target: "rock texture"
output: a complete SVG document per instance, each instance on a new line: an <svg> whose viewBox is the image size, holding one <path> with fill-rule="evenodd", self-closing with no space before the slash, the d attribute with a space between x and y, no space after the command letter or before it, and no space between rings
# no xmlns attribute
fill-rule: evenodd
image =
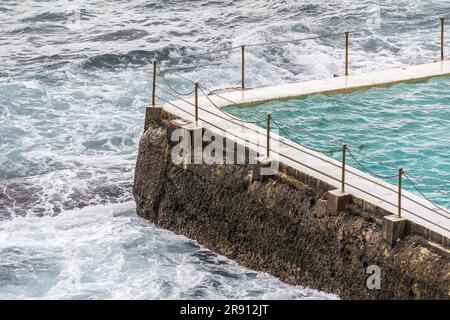
<svg viewBox="0 0 450 320"><path fill-rule="evenodd" d="M191 238L219 253L227 256L252 269L268 272L291 284L298 284L337 294L343 299L449 299L450 269L448 254L444 250L436 248L419 236L407 235L391 248L382 238L380 217L376 213L364 210L353 203L349 204L344 211L336 215L329 215L325 213L324 193L329 189L325 186L311 187L289 174L282 172L262 182L252 181L253 169L251 165L174 165L171 160L170 134L177 126L166 118L151 122L141 139L135 175L134 192L138 214L159 226ZM366 283L369 276L366 272L370 265L377 265L381 271L381 289L368 289Z"/></svg>

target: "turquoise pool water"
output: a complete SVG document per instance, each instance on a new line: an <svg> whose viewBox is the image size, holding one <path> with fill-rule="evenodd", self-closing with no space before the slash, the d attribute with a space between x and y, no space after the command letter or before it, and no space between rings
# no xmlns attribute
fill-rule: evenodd
<svg viewBox="0 0 450 320"><path fill-rule="evenodd" d="M450 209L450 77L442 77L415 84L400 84L385 88L374 88L347 94L330 95L316 94L304 98L285 101L272 101L252 107L237 107L227 108L227 112L246 120L262 120L269 111L275 121L272 126L276 129L276 123L283 129L280 134L308 147L321 150L339 149L343 143L348 145L354 157L368 170L395 185L398 179L388 177L396 174L396 168L403 167L411 179L416 178L415 184L417 189L436 204ZM350 155L346 159L352 167L363 168ZM404 188L418 194L411 182L405 181ZM341 153L337 152L330 155L340 161Z"/></svg>

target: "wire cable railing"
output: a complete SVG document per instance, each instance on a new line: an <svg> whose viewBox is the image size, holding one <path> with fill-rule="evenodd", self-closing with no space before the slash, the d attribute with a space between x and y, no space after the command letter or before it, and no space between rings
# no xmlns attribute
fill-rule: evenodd
<svg viewBox="0 0 450 320"><path fill-rule="evenodd" d="M160 72L161 77L166 85L168 86L170 90L171 90L177 94L183 96L189 96L193 94L195 90L196 89L193 89L189 92L187 92L183 93L178 90L175 89L166 78L164 74ZM159 64L158 67L159 69Z"/></svg>

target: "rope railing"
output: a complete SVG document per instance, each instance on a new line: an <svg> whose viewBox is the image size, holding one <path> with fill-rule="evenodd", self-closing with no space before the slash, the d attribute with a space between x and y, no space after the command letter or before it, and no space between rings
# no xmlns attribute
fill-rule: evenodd
<svg viewBox="0 0 450 320"><path fill-rule="evenodd" d="M432 206L436 207L440 211L450 214L450 211L438 206L426 196L424 194L412 180L420 180L417 178L412 176L410 172L403 170L404 175L415 191L416 190L420 196L429 202ZM372 175L381 179L388 180L392 179L398 176L397 174L395 175L388 176L377 174L370 170L358 160L350 150L351 149L347 148L349 154L358 166L362 168L366 172ZM376 162L382 166L386 169L393 170L398 170L395 167L388 165L384 162L379 161L368 155L362 152L358 152L358 154L366 158ZM439 190L435 190L435 192L439 193L446 197L450 194ZM426 207L431 210L437 213L435 209ZM420 181L423 185L427 184L421 180ZM409 200L413 200L408 197L405 197ZM432 186L428 186L433 190ZM419 204L415 201L412 201L417 204Z"/></svg>
<svg viewBox="0 0 450 320"><path fill-rule="evenodd" d="M381 161L370 155L360 150L355 150L359 155L365 158L371 160L369 161L375 162L386 169L391 170L397 170L398 168L386 163L386 161Z"/></svg>
<svg viewBox="0 0 450 320"><path fill-rule="evenodd" d="M215 108L216 109L223 114L236 120L242 123L258 124L265 121L266 120L257 120L253 119L252 121L244 120L241 119L223 111L222 108L218 107L212 100L205 92L203 88L200 86L199 88L204 96Z"/></svg>
<svg viewBox="0 0 450 320"><path fill-rule="evenodd" d="M442 207L435 204L429 197L425 196L423 192L420 189L412 180L409 175L405 172L405 176L408 181L419 194L425 199L429 202L440 211L442 211L450 215L450 211L447 210ZM450 216L446 217L449 218L450 218Z"/></svg>
<svg viewBox="0 0 450 320"><path fill-rule="evenodd" d="M167 100L159 96L157 96L157 98L171 106L174 107L180 111L194 118L196 115L179 106L170 101ZM228 132L228 133L236 138L240 139L257 147L258 148L265 148L265 146L259 144L249 140L246 140L232 132ZM223 132L225 132L225 130L224 129L217 126L203 118L199 116L198 115L198 120L205 124L206 124L219 130ZM208 112L207 110L203 109L200 110Z"/></svg>
<svg viewBox="0 0 450 320"><path fill-rule="evenodd" d="M450 197L450 193L439 190L436 189L429 185L427 186L430 187L433 191L434 192L438 193L445 197ZM409 177L415 181L422 184L423 185L427 185L423 180L418 178L419 177L413 176L412 176L411 172L407 172L409 173ZM450 187L450 181L445 181L447 185L449 185Z"/></svg>
<svg viewBox="0 0 450 320"><path fill-rule="evenodd" d="M163 80L164 82L170 89L171 90L177 94L183 96L189 96L193 94L194 92L194 88L193 90L189 92L183 93L175 89L166 78L164 73L162 73L160 68L159 65L160 64L157 64L160 76Z"/></svg>
<svg viewBox="0 0 450 320"><path fill-rule="evenodd" d="M385 180L389 180L398 177L398 174L388 176L384 175L375 174L372 170L367 169L367 166L363 165L354 155L351 151L349 147L346 148L349 154L358 166L364 171L380 179ZM406 199L424 208L432 211L440 215L442 214L433 208L431 208L419 202L412 198L407 195L401 195ZM396 192L397 190L391 188L383 184L378 183L377 181L365 178L370 181L391 191ZM436 205L426 197L419 193L423 198L429 202L434 208ZM383 166L388 169L393 171L397 171L398 169L391 166ZM449 213L445 209L441 208L439 209L443 211ZM407 171L402 170L402 171L405 176ZM366 155L360 152L359 151L358 155ZM378 163L383 165L383 162L377 161ZM351 172L359 177L360 175ZM367 158L372 159L371 157Z"/></svg>
<svg viewBox="0 0 450 320"><path fill-rule="evenodd" d="M209 95L215 96L233 105L239 104L222 95L203 86L185 76L178 73L179 70L173 69L161 70L159 63L154 62L153 92L152 105L155 105L156 98L179 109L195 118L196 122L201 119L198 114L198 109L202 111L228 121L259 134L264 134L257 129L245 126L245 124L255 125L267 121L267 140L266 144L267 152L273 151L270 147L270 140L274 139L270 134L270 123L273 122L276 126L289 140L279 139L280 143L319 159L342 169L342 175L340 179L298 161L286 155L282 155L287 159L299 164L341 183L343 192L346 185L394 206L398 206L398 215L401 215L402 210L432 224L435 223L406 209L401 207L401 200L404 198L424 208L434 212L448 219L450 218L442 213L450 214L449 211L430 200L418 186L416 182L424 183L403 169L399 169L380 161L369 155L344 145L340 148L329 148L325 150L317 150L298 143L293 144L289 141L298 140L289 135L288 129L302 135L306 132L300 132L276 118L268 114L266 119L247 121L234 116L222 110ZM258 43L213 50L207 52L179 57L178 59L199 57L237 49L241 49L242 56L241 61L241 88L245 90L245 47L267 46L286 43L293 43L342 35L341 33L330 34L286 40ZM351 184L345 181L345 171L358 177L372 182L393 192L398 192L398 203L394 204L389 201ZM362 175L350 168L345 168L345 157L347 151L353 161L365 172L378 179L387 180L398 178L398 190ZM194 85L194 90L187 92L181 92L175 88L165 76L169 72ZM374 161L388 170L399 170L395 175L384 175L372 172L354 153L360 156ZM406 180L418 194L433 206L432 208L408 196L401 193L401 184L403 175ZM156 88L169 95L194 107L196 114L192 114L169 101L155 94ZM200 91L213 107L219 111L223 116L200 107L198 103L198 91ZM345 32L345 76L349 74L349 32ZM314 153L325 154L333 154L342 150L343 155L341 164L319 156ZM441 51L441 60L445 59L444 46L445 17L441 17L441 41L440 45ZM158 69L161 79L170 90L166 90L160 86L156 85L156 69ZM377 28L351 32L353 34L365 32L378 31L383 28ZM195 93L195 102L193 103L179 96L190 96ZM203 119L202 121L222 131L223 129ZM448 192L436 191L444 196L448 197ZM262 145L251 143L259 148ZM448 231L444 226L438 226Z"/></svg>
<svg viewBox="0 0 450 320"><path fill-rule="evenodd" d="M246 121L230 115L222 110L209 99L207 95L205 95L213 106L223 114L227 117L218 115L218 114L211 111L207 109L201 107L192 102L189 101L182 97L176 95L176 93L172 93L156 85L156 87L162 91L163 92L175 98L180 101L182 101L187 104L188 104L193 107L203 111L211 115L213 115L225 120L229 121L237 125L241 125L245 123L250 124L256 124L266 121L264 120ZM198 88L203 94L205 94L201 87L199 85ZM248 127L244 127L244 128L249 129ZM162 101L161 97L159 97ZM167 102L166 100L163 101ZM261 132L256 132L259 133Z"/></svg>
<svg viewBox="0 0 450 320"><path fill-rule="evenodd" d="M350 148L347 148L348 153L351 157L358 165L360 167L366 172L371 174L371 175L381 179L389 180L397 177L397 174L388 176L386 175L377 174L370 170L357 159L350 150Z"/></svg>
<svg viewBox="0 0 450 320"><path fill-rule="evenodd" d="M306 146L297 142L300 145L305 148L307 148L316 152L326 154L333 154L337 152L339 152L342 150L339 148L331 148L323 149L319 150L311 147ZM277 120L274 117L272 118L274 123L280 131L286 135L287 137L293 141L297 140L288 133L286 132L286 128L288 129L292 129L288 127L281 127Z"/></svg>
<svg viewBox="0 0 450 320"><path fill-rule="evenodd" d="M293 126L278 118L274 118L276 119L275 121L282 124L284 127L282 128L286 128L290 130L295 131L296 134L302 135L306 135L312 138L316 138L317 137L313 134L305 130L303 131L301 131L297 128ZM342 141L333 140L332 143L334 145L341 145L342 143ZM296 140L295 138L291 140Z"/></svg>
<svg viewBox="0 0 450 320"><path fill-rule="evenodd" d="M345 163L345 151L347 151L350 156L359 167L364 171L368 173L377 178L384 180L390 180L394 178L398 178L398 173L391 175L383 175L375 173L371 170L370 170L358 160L349 147L345 144L343 152L343 163ZM418 189L416 185L413 185L414 189L416 189L420 195L440 211L436 211L434 208L424 207L441 215L440 210L446 213L450 213L450 212L443 208L437 205L428 198ZM341 148L329 148L325 150L319 150L309 147L303 145L297 142L300 145L304 147L312 150L319 153L328 154L333 154L341 151ZM286 135L291 140L295 141L296 139L289 135L277 122L272 115L273 122L275 123L282 133ZM380 161L375 161L383 166L388 169L392 169L396 171L399 169L391 166L386 165ZM413 199L408 196L403 195L403 197L419 205L423 206L423 204L419 203ZM359 154L363 155L369 159L373 159L373 158L359 151ZM355 174L352 170L344 169L343 176L345 176L345 171L349 171L350 173ZM406 177L406 171L402 170L405 175ZM392 191L396 191L395 190L388 188ZM343 186L342 190L345 188ZM342 183L345 185L345 182ZM356 175L360 177L360 175ZM443 216L447 218L447 216Z"/></svg>
<svg viewBox="0 0 450 320"><path fill-rule="evenodd" d="M383 175L375 173L364 165L357 158L351 150L346 144L343 151L343 162L345 162L345 151L348 151L348 153L357 165L366 172L377 178L384 180L390 180L394 178L398 178L398 173L391 175ZM319 153L328 154L333 154L341 151L341 148L329 148L325 150L319 150L309 147L303 145L297 142L300 145L304 147L312 150ZM393 167L373 158L362 152L357 153L367 158L374 160L380 165L387 169L391 169L397 171L398 168ZM450 212L443 208L435 204L428 198L414 185L413 187L417 190L422 197L439 210L449 214ZM283 134L284 134L290 139L294 141L297 140L288 134L285 129L279 125L275 117L272 116L273 121L277 126ZM422 206L424 205L412 199L408 196L402 195L407 199ZM426 207L425 208L433 211L439 214L441 213L432 208ZM353 174L356 173L348 169L344 169L344 171L348 171ZM405 175L406 177L406 171L402 170ZM447 196L446 192L441 194ZM396 191L395 190L388 188L392 191ZM343 176L345 176L345 172L343 172ZM360 175L356 175L360 177ZM408 174L408 178L410 177Z"/></svg>

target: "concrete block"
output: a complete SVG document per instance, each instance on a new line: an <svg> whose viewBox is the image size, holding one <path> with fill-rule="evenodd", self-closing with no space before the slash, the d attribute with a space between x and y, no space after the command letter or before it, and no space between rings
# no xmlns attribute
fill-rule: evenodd
<svg viewBox="0 0 450 320"><path fill-rule="evenodd" d="M336 215L340 212L344 211L347 204L349 204L351 200L351 195L347 193L343 193L338 189L327 192L326 196L327 200L327 212L331 215Z"/></svg>
<svg viewBox="0 0 450 320"><path fill-rule="evenodd" d="M328 201L324 199L319 199L316 204L315 209L315 216L319 218L325 217L327 214L327 203Z"/></svg>
<svg viewBox="0 0 450 320"><path fill-rule="evenodd" d="M390 215L383 218L382 232L383 238L386 242L392 246L394 244L403 236L406 231L407 220L404 218L400 218L396 215Z"/></svg>
<svg viewBox="0 0 450 320"><path fill-rule="evenodd" d="M442 239L442 243L441 243L444 247L449 248L450 248L450 239L446 237L443 236Z"/></svg>
<svg viewBox="0 0 450 320"><path fill-rule="evenodd" d="M266 156L256 157L256 165L254 165L253 172L253 181L258 181L262 182L266 180L270 175L270 168L272 167L272 163L273 159L265 157Z"/></svg>
<svg viewBox="0 0 450 320"><path fill-rule="evenodd" d="M161 107L157 106L148 106L147 108L146 106L145 118L144 127L144 131L146 131L149 125L149 122L159 120L161 115L162 109Z"/></svg>
<svg viewBox="0 0 450 320"><path fill-rule="evenodd" d="M440 243L444 242L442 240L443 236L440 234L436 232L430 230L430 239L428 239L436 243Z"/></svg>

